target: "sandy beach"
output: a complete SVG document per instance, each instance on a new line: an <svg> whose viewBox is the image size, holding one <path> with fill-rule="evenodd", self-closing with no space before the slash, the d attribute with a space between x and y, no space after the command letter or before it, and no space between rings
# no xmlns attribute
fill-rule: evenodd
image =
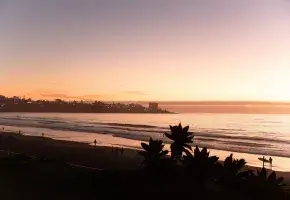
<svg viewBox="0 0 290 200"><path fill-rule="evenodd" d="M129 169L141 167L141 158L136 150L125 148L123 154L114 152L112 152L112 147L95 146L89 145L85 143L69 141L60 140L56 140L49 138L33 136L25 136L20 134L14 133L0 132L1 140L0 149L5 151L0 153L7 154L6 151L10 151L23 154L39 157L45 156L49 159L64 162L70 163L74 163L80 165L102 169Z"/></svg>
<svg viewBox="0 0 290 200"><path fill-rule="evenodd" d="M104 169L108 170L113 169L123 170L138 169L142 168L142 157L137 154L139 150L130 148L123 147L125 153L115 152L117 151L112 152L113 148L115 150L118 145L112 146L98 146L90 145L86 143L61 140L55 140L50 138L35 136L28 136L17 133L5 132L0 132L1 139L0 148L1 152L0 155L6 155L8 151L40 157L44 156L52 160L69 163L99 169ZM283 176L286 182L290 184L290 172L284 171L276 171L278 176ZM219 156L222 155L225 157L230 154L227 152L219 151ZM246 165L247 168L253 170L257 170L260 168L258 167ZM216 155L214 149L210 154Z"/></svg>
<svg viewBox="0 0 290 200"><path fill-rule="evenodd" d="M167 191L169 199L175 199L181 195L183 187L176 187L174 183L164 186L164 182L171 182L171 175L166 176L169 180L155 180L147 179L146 173L138 173L142 167L143 158L137 154L139 150L135 149L125 148L123 154L112 151L112 146L96 146L85 143L71 141L57 140L50 138L35 136L28 136L17 133L5 132L0 132L0 166L2 173L0 177L0 192L5 199L17 199L25 197L31 199L83 199L96 198L101 194L111 198L123 196L129 199L136 199L136 195L141 199L148 199L151 194L165 195L160 191ZM6 156L11 152L23 154L33 157L47 158L48 160L44 162L35 159L31 159L27 162L20 157L15 160L10 156ZM287 185L284 189L288 190L290 183L290 172L281 172L277 171L277 177L283 176ZM249 169L254 170L260 169L252 166L245 166L245 170ZM169 195L167 186L174 188ZM191 189L191 181L190 179L187 185ZM34 188L33 195L30 191L30 188ZM208 198L212 198L211 193ZM150 192L146 191L149 187ZM162 189L159 188L163 184Z"/></svg>

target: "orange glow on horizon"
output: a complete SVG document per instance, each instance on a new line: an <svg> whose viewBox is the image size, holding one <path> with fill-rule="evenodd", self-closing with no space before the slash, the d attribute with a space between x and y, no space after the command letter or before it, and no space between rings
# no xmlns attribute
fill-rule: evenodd
<svg viewBox="0 0 290 200"><path fill-rule="evenodd" d="M116 4L111 6L85 1L81 4L71 3L72 9L59 9L52 1L38 4L8 2L3 15L3 30L0 34L0 41L4 48L0 52L0 94L11 96L24 96L36 99L53 99L57 98L123 101L123 100L144 101L154 100L159 101L231 100L290 101L290 25L290 3L285 1L269 1L247 0L235 2L227 0L217 3L202 1L189 1L185 3L172 2L167 4L133 2L130 6Z"/></svg>

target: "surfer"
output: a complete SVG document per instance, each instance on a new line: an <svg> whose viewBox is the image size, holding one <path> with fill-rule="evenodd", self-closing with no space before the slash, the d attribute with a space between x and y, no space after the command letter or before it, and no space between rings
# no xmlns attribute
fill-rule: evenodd
<svg viewBox="0 0 290 200"><path fill-rule="evenodd" d="M270 156L269 161L271 168L272 166L272 162L273 160Z"/></svg>
<svg viewBox="0 0 290 200"><path fill-rule="evenodd" d="M272 167L273 158L272 160L271 156L269 159L264 158L266 157L264 155L263 158L258 158L259 160L263 162L263 169L265 165L265 163L269 163L270 167Z"/></svg>
<svg viewBox="0 0 290 200"><path fill-rule="evenodd" d="M265 156L263 156L263 169L265 165Z"/></svg>

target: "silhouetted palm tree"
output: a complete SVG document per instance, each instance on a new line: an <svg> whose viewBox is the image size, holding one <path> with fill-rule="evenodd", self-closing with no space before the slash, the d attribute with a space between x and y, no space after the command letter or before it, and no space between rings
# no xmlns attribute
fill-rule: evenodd
<svg viewBox="0 0 290 200"><path fill-rule="evenodd" d="M167 150L163 150L164 147L163 142L162 140L154 140L151 138L150 137L149 144L143 143L141 143L141 145L145 151L138 152L145 158L144 162L145 166L149 168L156 168L161 167L162 163L161 163L165 156L166 154L167 156L168 152Z"/></svg>
<svg viewBox="0 0 290 200"><path fill-rule="evenodd" d="M200 152L200 150L197 145L194 151L194 155L186 153L188 154L184 157L184 161L183 161L185 168L186 172L194 176L195 180L199 182L203 182L203 181L211 179L213 177L215 170L216 164L219 158L215 156L209 156L210 152L208 152L206 147L204 147Z"/></svg>
<svg viewBox="0 0 290 200"><path fill-rule="evenodd" d="M277 178L276 172L273 171L268 177L268 171L264 168L263 168L259 171L258 169L256 174L252 172L249 177L247 182L247 186L250 190L251 193L259 197L259 198L268 199L281 199L281 196L285 195L284 194L283 188L285 185L283 182L284 178L283 177Z"/></svg>
<svg viewBox="0 0 290 200"><path fill-rule="evenodd" d="M284 179L283 177L277 178L276 173L274 170L268 177L268 173L266 169L264 168L263 167L260 171L258 170L257 169L257 174L251 173L249 180L258 185L261 187L266 187L267 189L278 188L285 186L285 184L283 184Z"/></svg>
<svg viewBox="0 0 290 200"><path fill-rule="evenodd" d="M183 128L182 127L181 123L177 126L170 126L171 134L165 133L165 136L170 139L174 141L173 142L171 145L171 157L174 158L181 158L183 152L187 153L185 154L190 154L190 151L188 150L192 150L191 145L193 142L193 137L194 137L193 133L189 132L188 133L189 127L190 126L187 126Z"/></svg>
<svg viewBox="0 0 290 200"><path fill-rule="evenodd" d="M245 171L241 172L244 167L246 163L244 159L235 159L233 158L233 154L232 154L226 158L224 162L223 166L220 165L218 173L218 181L224 188L231 189L234 187L239 187L242 182L243 181L248 178L250 171L245 170Z"/></svg>

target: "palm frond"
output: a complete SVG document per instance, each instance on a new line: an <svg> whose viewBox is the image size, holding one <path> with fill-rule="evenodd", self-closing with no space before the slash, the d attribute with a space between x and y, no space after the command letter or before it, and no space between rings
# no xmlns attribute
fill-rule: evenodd
<svg viewBox="0 0 290 200"><path fill-rule="evenodd" d="M145 143L141 143L142 148L147 151L149 151L149 145ZM149 142L149 144L150 144L150 143Z"/></svg>

